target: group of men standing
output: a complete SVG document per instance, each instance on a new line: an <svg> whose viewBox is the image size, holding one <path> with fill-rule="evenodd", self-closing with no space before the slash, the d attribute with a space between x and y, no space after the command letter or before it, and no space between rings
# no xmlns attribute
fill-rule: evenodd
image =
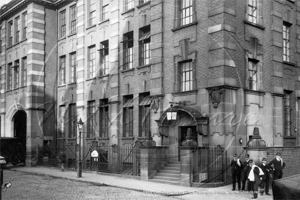
<svg viewBox="0 0 300 200"><path fill-rule="evenodd" d="M232 177L232 187L233 185L232 191L236 190L236 182L238 185L238 190L247 191L253 191L253 199L258 198L258 189L260 186L260 192L262 196L265 192L269 196L269 183L271 178L274 180L282 178L283 174L283 170L285 166L285 164L282 159L280 153L277 153L275 158L272 161L268 162L266 158L263 158L260 165L255 165L255 162L250 158L248 153L245 157L245 161L242 163L235 153L233 156L233 160L231 161Z"/></svg>

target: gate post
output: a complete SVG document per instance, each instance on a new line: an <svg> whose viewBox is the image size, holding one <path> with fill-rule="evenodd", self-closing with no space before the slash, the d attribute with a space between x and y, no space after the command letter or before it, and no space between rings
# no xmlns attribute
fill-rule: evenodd
<svg viewBox="0 0 300 200"><path fill-rule="evenodd" d="M147 140L142 144L146 146L141 146L140 149L140 160L141 165L140 167L141 173L140 171L141 180L147 180L155 175L157 166L157 160L156 149L157 151L156 143L152 140L151 133L149 132Z"/></svg>

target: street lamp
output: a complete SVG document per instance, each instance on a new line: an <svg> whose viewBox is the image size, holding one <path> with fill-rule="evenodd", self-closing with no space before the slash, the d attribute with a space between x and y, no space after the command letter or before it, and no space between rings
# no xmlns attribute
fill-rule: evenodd
<svg viewBox="0 0 300 200"><path fill-rule="evenodd" d="M82 177L82 167L81 152L81 135L83 124L82 119L81 121L81 117L77 123L78 124L79 136L79 143L78 147L79 153L77 173L77 177L79 178Z"/></svg>
<svg viewBox="0 0 300 200"><path fill-rule="evenodd" d="M167 113L167 120L176 120L177 118L177 110L173 109L173 105L172 102L170 106L171 108L167 111L166 115Z"/></svg>

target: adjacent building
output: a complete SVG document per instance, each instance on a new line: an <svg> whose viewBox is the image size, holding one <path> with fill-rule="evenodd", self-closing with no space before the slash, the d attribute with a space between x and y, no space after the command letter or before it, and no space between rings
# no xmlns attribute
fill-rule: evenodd
<svg viewBox="0 0 300 200"><path fill-rule="evenodd" d="M182 145L189 127L198 146L225 146L229 154L242 152L253 133L254 127L258 127L260 134L267 147L299 147L299 118L300 78L299 74L300 32L299 20L300 14L300 2L291 0L276 0L272 1L254 0L179 0L173 1L151 0L80 0L74 1L52 0L14 0L1 8L0 40L1 94L0 92L1 132L2 137L26 136L27 164L35 164L38 148L48 143L57 145L78 143L77 121L81 118L84 123L81 140L84 147L84 156L94 141L103 146L132 146L138 141L145 141L149 133L158 146L168 146L169 159L175 161L179 158L178 146ZM175 120L167 120L170 111L177 113Z"/></svg>

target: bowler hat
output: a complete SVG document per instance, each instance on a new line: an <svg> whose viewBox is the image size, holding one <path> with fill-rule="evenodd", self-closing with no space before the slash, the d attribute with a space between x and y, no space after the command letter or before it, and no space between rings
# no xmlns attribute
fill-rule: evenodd
<svg viewBox="0 0 300 200"><path fill-rule="evenodd" d="M246 154L245 158L249 158L249 154Z"/></svg>
<svg viewBox="0 0 300 200"><path fill-rule="evenodd" d="M281 153L276 153L276 156L281 156Z"/></svg>
<svg viewBox="0 0 300 200"><path fill-rule="evenodd" d="M234 155L233 153L233 157L237 157L237 156L236 152Z"/></svg>
<svg viewBox="0 0 300 200"><path fill-rule="evenodd" d="M267 161L267 159L265 158L263 158L262 161Z"/></svg>

